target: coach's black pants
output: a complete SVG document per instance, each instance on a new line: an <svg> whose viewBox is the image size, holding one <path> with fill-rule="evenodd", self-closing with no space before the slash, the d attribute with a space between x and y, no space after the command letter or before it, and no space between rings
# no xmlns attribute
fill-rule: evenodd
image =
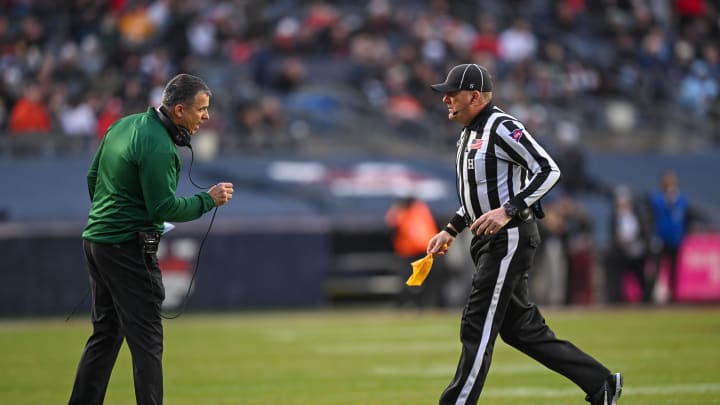
<svg viewBox="0 0 720 405"><path fill-rule="evenodd" d="M505 342L528 355L547 367L567 377L590 395L600 390L609 373L607 368L569 342L557 339L545 322L536 305L529 301L528 290L528 272L532 264L535 251L540 242L537 226L533 220L514 227L506 228L494 235L474 237L470 249L476 269L473 277L471 290L462 316L460 335L462 343L462 352L454 379L441 395L440 404L476 404L485 381L491 361L495 341L498 333Z"/></svg>
<svg viewBox="0 0 720 405"><path fill-rule="evenodd" d="M160 312L165 293L155 254L143 254L139 242L134 240L120 244L101 244L84 241L84 249L89 272L93 299L92 314L93 332L86 345L79 364L69 404L86 405L102 404L113 367L123 340L127 340L132 359L136 400L138 405L161 405L163 397L163 381L162 368L163 334Z"/></svg>

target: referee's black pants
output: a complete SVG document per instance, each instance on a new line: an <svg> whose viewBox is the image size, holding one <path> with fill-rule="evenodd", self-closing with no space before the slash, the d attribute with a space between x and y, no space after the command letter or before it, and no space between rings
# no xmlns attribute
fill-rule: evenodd
<svg viewBox="0 0 720 405"><path fill-rule="evenodd" d="M610 372L607 368L569 342L557 339L552 331L546 324L537 306L529 301L528 274L540 238L536 223L532 220L507 227L494 235L473 237L470 249L476 269L473 277L471 290L462 316L460 334L462 350L455 376L440 398L440 405L456 404L460 405L477 403L490 366L495 341L498 333L505 342L574 382L587 394L593 394L601 389Z"/></svg>
<svg viewBox="0 0 720 405"><path fill-rule="evenodd" d="M164 290L156 255L143 253L139 242L135 240L118 244L100 244L85 240L83 245L90 277L93 301L91 314L94 331L88 340L79 363L69 405L94 405L103 403L110 376L124 338L131 352L136 400L138 405L161 405L163 400L163 379L162 368L163 332L160 313Z"/></svg>

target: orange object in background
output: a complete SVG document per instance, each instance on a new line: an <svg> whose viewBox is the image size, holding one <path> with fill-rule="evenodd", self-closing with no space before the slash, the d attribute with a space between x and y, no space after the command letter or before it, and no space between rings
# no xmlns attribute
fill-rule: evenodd
<svg viewBox="0 0 720 405"><path fill-rule="evenodd" d="M394 241L394 250L397 255L403 257L413 257L426 253L428 241L438 232L437 224L427 204L422 201L412 198L404 198L393 204L386 214L385 219L387 224L395 230Z"/></svg>

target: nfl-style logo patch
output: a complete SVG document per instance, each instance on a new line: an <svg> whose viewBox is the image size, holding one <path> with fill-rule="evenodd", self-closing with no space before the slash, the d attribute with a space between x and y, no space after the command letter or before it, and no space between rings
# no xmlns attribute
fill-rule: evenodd
<svg viewBox="0 0 720 405"><path fill-rule="evenodd" d="M473 140L473 142L469 145L469 149L472 150L480 149L482 147L483 141L482 139L475 139L477 140Z"/></svg>
<svg viewBox="0 0 720 405"><path fill-rule="evenodd" d="M514 130L513 130L510 136L515 142L519 142L523 134L523 130L519 128Z"/></svg>

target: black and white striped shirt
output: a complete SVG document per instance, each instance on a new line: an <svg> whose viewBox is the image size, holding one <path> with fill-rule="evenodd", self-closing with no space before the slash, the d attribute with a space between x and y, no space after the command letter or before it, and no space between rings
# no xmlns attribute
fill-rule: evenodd
<svg viewBox="0 0 720 405"><path fill-rule="evenodd" d="M549 155L533 138L519 121L490 102L460 134L456 159L456 170L458 194L461 205L457 213L473 222L484 213L500 207L508 201L520 210L528 207L545 195L559 181L560 173L557 165Z"/></svg>

